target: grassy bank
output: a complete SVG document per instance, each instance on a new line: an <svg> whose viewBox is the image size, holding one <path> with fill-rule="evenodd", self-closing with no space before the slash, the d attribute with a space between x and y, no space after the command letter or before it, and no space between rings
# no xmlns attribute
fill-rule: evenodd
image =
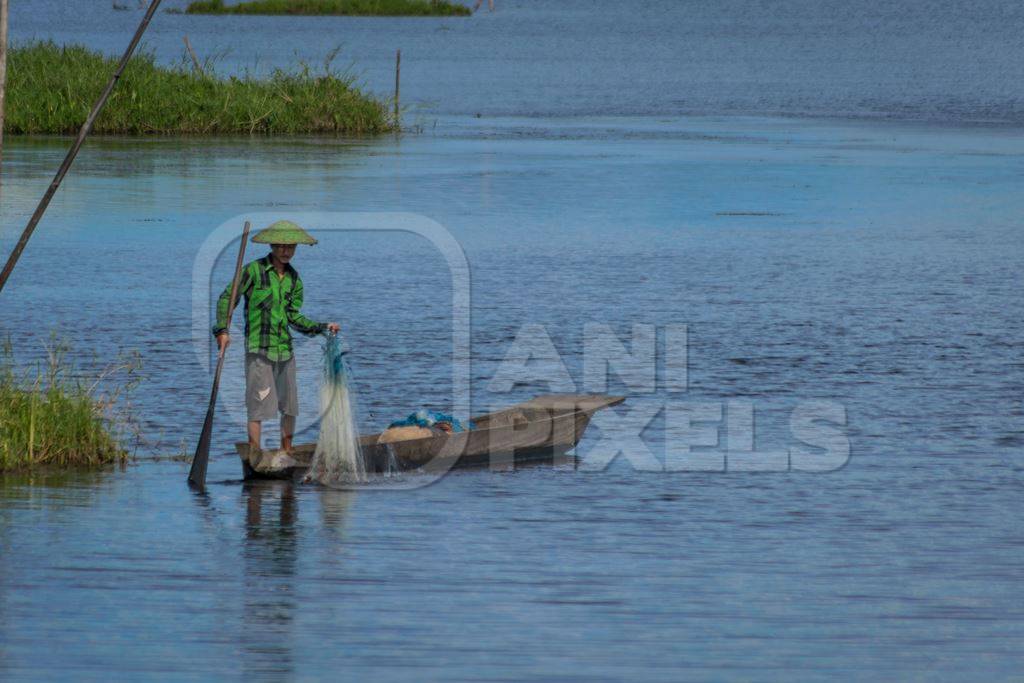
<svg viewBox="0 0 1024 683"><path fill-rule="evenodd" d="M467 6L445 0L252 0L226 6L222 0L198 0L189 4L185 12L191 14L241 14L264 15L339 15L362 16L463 16L473 14Z"/></svg>
<svg viewBox="0 0 1024 683"><path fill-rule="evenodd" d="M362 93L349 77L326 66L320 74L305 65L291 72L276 71L267 78L218 78L208 63L200 74L184 63L170 67L156 65L153 55L139 54L132 60L95 125L94 133L136 135L203 134L377 134L397 128L388 111L388 103ZM116 65L116 60L80 46L58 46L51 42L38 42L11 49L8 60L7 107L4 132L15 134L76 134Z"/></svg>
<svg viewBox="0 0 1024 683"><path fill-rule="evenodd" d="M98 466L124 461L128 455L123 445L125 422L112 416L111 412L121 390L134 381L131 376L136 368L120 363L89 383L69 378L70 373L60 349L50 352L48 365L33 375L20 375L14 371L9 345L0 357L0 472L29 469L42 466ZM125 383L112 392L101 392L99 387L113 376L126 371L128 376L118 378Z"/></svg>

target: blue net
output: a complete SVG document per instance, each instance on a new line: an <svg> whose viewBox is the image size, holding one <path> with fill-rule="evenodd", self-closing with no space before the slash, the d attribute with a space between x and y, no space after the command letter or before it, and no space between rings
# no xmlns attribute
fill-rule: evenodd
<svg viewBox="0 0 1024 683"><path fill-rule="evenodd" d="M451 432L459 432L466 431L467 427L459 420L453 416L440 412L422 409L410 414L406 419L393 422L388 425L388 428L397 427L416 426L428 428L437 426L442 428L447 425L451 427ZM468 430L473 428L472 422L469 422Z"/></svg>
<svg viewBox="0 0 1024 683"><path fill-rule="evenodd" d="M347 383L351 374L346 358L348 351L344 349L340 336L335 334L327 336L322 348L323 352L324 372L324 382L338 384Z"/></svg>

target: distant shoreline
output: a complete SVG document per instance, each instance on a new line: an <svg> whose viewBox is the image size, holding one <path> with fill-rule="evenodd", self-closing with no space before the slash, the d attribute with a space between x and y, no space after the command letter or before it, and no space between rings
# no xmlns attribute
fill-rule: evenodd
<svg viewBox="0 0 1024 683"><path fill-rule="evenodd" d="M188 5L183 14L196 14L219 15L227 14L240 15L341 16L469 16L473 11L463 5L445 0L254 0L226 6L223 0L196 0Z"/></svg>

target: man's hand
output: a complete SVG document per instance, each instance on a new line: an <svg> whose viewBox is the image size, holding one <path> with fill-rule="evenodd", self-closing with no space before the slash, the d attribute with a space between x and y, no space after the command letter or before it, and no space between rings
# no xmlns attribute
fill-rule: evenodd
<svg viewBox="0 0 1024 683"><path fill-rule="evenodd" d="M340 325L336 322L329 322L327 325L327 329L331 334L336 334L340 332Z"/></svg>
<svg viewBox="0 0 1024 683"><path fill-rule="evenodd" d="M224 353L229 345L230 343L230 336L226 331L216 336L220 353Z"/></svg>

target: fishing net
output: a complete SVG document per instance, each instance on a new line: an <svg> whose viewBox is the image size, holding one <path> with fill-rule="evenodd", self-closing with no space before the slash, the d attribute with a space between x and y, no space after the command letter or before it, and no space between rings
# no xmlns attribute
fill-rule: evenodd
<svg viewBox="0 0 1024 683"><path fill-rule="evenodd" d="M356 405L349 386L351 375L339 335L328 335L323 347L324 368L320 394L321 423L319 437L307 479L314 480L326 485L362 482L366 480L366 468L360 445L356 417Z"/></svg>

